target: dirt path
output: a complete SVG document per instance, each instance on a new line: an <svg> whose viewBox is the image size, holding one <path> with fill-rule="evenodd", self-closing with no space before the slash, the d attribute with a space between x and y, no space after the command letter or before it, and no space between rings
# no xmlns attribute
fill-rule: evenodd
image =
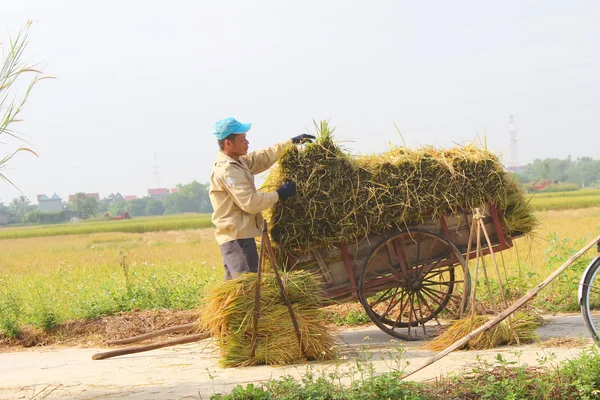
<svg viewBox="0 0 600 400"><path fill-rule="evenodd" d="M223 369L218 366L218 354L210 341L195 343L93 362L92 355L107 348L76 348L52 347L27 349L23 351L0 353L0 399L121 399L125 400L170 399L207 399L214 393L226 393L237 385L269 380L283 375L301 376L308 366L318 370L336 368L335 362L313 363L276 368L264 366L232 369ZM499 353L510 359L536 366L540 357L554 356L557 361L576 356L582 348L591 344L580 314L564 314L544 317L548 324L537 329L542 343L525 346L500 348L493 351L458 351L412 376L411 380L427 380L451 372L460 372L476 362L476 355L491 360ZM385 334L376 328L368 327L339 331L338 340L341 351L349 358L340 368L347 368L351 365L352 355L362 351L366 344L373 353L373 360L377 371L385 372L394 367L387 353L397 345ZM418 366L434 353L419 348L424 342L406 342L403 360L410 361L409 370ZM563 344L565 338L583 339L567 341L569 346ZM522 352L517 358L517 352Z"/></svg>

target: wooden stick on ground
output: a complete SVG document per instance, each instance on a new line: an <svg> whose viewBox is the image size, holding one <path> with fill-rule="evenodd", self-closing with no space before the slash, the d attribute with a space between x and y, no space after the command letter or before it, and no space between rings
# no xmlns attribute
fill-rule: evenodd
<svg viewBox="0 0 600 400"><path fill-rule="evenodd" d="M92 357L93 360L99 360L118 356L137 353L171 346L199 341L203 340L211 336L207 334L198 334L152 344L143 346L131 347L116 350L94 354Z"/></svg>
<svg viewBox="0 0 600 400"><path fill-rule="evenodd" d="M192 322L187 324L179 325L155 331L132 337L128 338L110 341L105 344L112 345L117 345L128 344L145 340L171 333L174 333L184 331L188 331L194 328L197 324L196 322Z"/></svg>
<svg viewBox="0 0 600 400"><path fill-rule="evenodd" d="M590 242L578 252L572 256L549 276L544 281L539 284L511 306L497 316L469 334L461 339L457 341L441 352L427 360L424 364L407 374L403 378L409 376L434 363L465 344L470 340L485 331L492 328L525 304L528 301L535 297L539 291L545 287L582 255L593 246L600 241L600 235Z"/></svg>

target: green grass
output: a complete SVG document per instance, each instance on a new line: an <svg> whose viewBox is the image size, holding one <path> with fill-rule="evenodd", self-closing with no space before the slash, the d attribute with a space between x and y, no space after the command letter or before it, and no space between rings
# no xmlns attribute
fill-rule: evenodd
<svg viewBox="0 0 600 400"><path fill-rule="evenodd" d="M26 238L71 235L111 232L138 233L161 231L194 229L207 228L212 227L211 217L210 214L180 214L180 215L153 217L140 217L127 220L98 220L82 221L75 223L69 223L54 225L42 225L25 227L0 229L0 240Z"/></svg>

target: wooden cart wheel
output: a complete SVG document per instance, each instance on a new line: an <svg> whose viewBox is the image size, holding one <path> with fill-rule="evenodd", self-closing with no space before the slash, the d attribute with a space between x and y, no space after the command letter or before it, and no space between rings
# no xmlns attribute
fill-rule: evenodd
<svg viewBox="0 0 600 400"><path fill-rule="evenodd" d="M468 304L468 296L470 292L470 278L464 258L454 245L441 235L423 229L415 229L399 233L385 239L374 248L366 260L359 284L359 298L369 317L381 329L392 336L407 340L417 340L415 329L411 335L411 327L421 325L426 336L425 322L434 319L438 322L437 315L443 312L449 319L457 316L462 305L464 310ZM408 333L399 333L398 328L408 328Z"/></svg>

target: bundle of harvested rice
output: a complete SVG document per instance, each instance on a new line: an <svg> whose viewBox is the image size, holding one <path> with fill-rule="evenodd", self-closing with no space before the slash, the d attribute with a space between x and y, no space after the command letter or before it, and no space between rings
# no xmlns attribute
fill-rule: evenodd
<svg viewBox="0 0 600 400"><path fill-rule="evenodd" d="M263 274L261 279L260 316L258 323L257 340L255 356L251 358L256 283L258 274L248 273L236 279L225 282L211 291L206 298L199 324L199 329L210 333L216 340L221 352L221 365L228 367L244 366L262 364L286 364L304 360L295 332L292 321L275 277L271 274ZM295 271L280 273L299 325L303 345L307 359L312 360L333 358L333 341L324 324L321 313L322 295L319 285L313 274L305 271Z"/></svg>
<svg viewBox="0 0 600 400"><path fill-rule="evenodd" d="M315 142L300 149L292 146L285 151L277 167L272 170L263 187L273 189L287 181L294 181L298 188L297 196L278 203L267 212L271 237L280 249L300 253L307 253L313 249L334 246L338 243L361 239L372 233L378 233L464 210L469 211L491 201L506 211L505 217L512 232L528 233L535 227L535 218L529 209L527 203L495 155L472 144L444 150L429 147L413 150L401 147L393 147L385 154L351 158L336 145L327 122L321 122L318 131L319 137Z"/></svg>
<svg viewBox="0 0 600 400"><path fill-rule="evenodd" d="M471 340L461 348L463 349L476 350L482 350L494 348L506 344L519 344L532 342L538 338L535 331L538 325L538 319L534 316L523 312L519 312L511 316L509 326L509 319L505 319L491 329L487 330ZM452 326L439 336L430 342L426 347L433 351L441 351L464 337L472 331L480 327L492 319L492 317L486 316L475 315L472 325L470 316L453 322Z"/></svg>

